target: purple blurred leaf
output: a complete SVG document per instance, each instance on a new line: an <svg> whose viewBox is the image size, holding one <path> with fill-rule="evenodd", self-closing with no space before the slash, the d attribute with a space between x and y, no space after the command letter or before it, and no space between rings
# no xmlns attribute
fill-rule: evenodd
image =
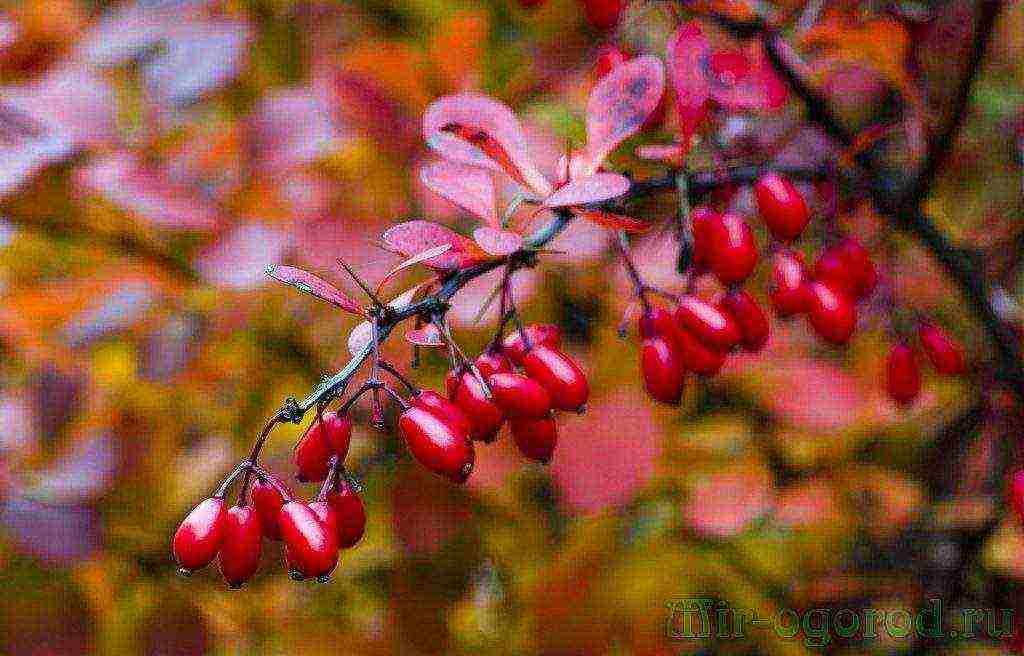
<svg viewBox="0 0 1024 656"><path fill-rule="evenodd" d="M219 286L238 289L252 289L265 281L264 270L267 262L280 260L283 254L291 245L291 238L280 229L257 222L246 222L235 227L199 256L195 266L202 276L208 281Z"/></svg>
<svg viewBox="0 0 1024 656"><path fill-rule="evenodd" d="M272 89L261 98L254 111L250 126L258 168L278 175L282 169L289 169L316 161L336 148L340 139L344 136L333 120L323 100L308 88Z"/></svg>
<svg viewBox="0 0 1024 656"><path fill-rule="evenodd" d="M428 106L423 118L423 136L430 147L446 158L452 161L504 172L543 198L551 194L551 185L535 166L528 153L524 131L513 111L502 103L487 96L475 93L461 93L443 97Z"/></svg>
<svg viewBox="0 0 1024 656"><path fill-rule="evenodd" d="M449 250L424 262L427 267L442 270L460 269L485 260L487 255L471 240L440 224L422 220L414 220L397 225L387 230L382 237L383 242L393 250L407 257L411 257L435 247L447 244L451 246Z"/></svg>
<svg viewBox="0 0 1024 656"><path fill-rule="evenodd" d="M183 372L195 356L202 344L202 326L196 315L171 316L147 336L143 349L142 375L150 381L166 381Z"/></svg>
<svg viewBox="0 0 1024 656"><path fill-rule="evenodd" d="M520 234L510 231L493 228L489 226L483 226L474 230L473 238L482 249L489 254L496 257L504 257L520 249L523 243L523 238Z"/></svg>
<svg viewBox="0 0 1024 656"><path fill-rule="evenodd" d="M118 65L139 57L148 52L153 52L175 25L199 19L204 15L204 10L212 0L166 0L153 2L139 0L134 3L126 4L115 11L105 14L99 22L87 32L78 48L77 55L90 65L103 67Z"/></svg>
<svg viewBox="0 0 1024 656"><path fill-rule="evenodd" d="M106 492L112 482L118 466L118 453L114 443L109 435L95 435L74 443L71 451L52 464L47 470L39 474L36 482L25 488L24 492L26 497L45 503L57 505L79 504L96 499Z"/></svg>
<svg viewBox="0 0 1024 656"><path fill-rule="evenodd" d="M630 180L624 176L614 173L597 173L586 177L574 179L545 199L543 205L550 208L589 204L606 201L624 194L630 189Z"/></svg>
<svg viewBox="0 0 1024 656"><path fill-rule="evenodd" d="M295 267L280 265L267 265L264 271L267 275L282 283L292 286L301 291L314 297L332 304L345 311L358 316L366 316L366 312L359 303L331 284L316 275Z"/></svg>
<svg viewBox="0 0 1024 656"><path fill-rule="evenodd" d="M490 226L497 227L498 219L495 201L495 192L493 180L490 173L481 169L452 162L438 162L421 168L420 178L424 185L432 191L485 221Z"/></svg>
<svg viewBox="0 0 1024 656"><path fill-rule="evenodd" d="M426 324L420 328L407 331L404 338L411 344L423 347L432 348L444 346L444 342L438 328L433 324Z"/></svg>
<svg viewBox="0 0 1024 656"><path fill-rule="evenodd" d="M17 137L5 143L0 142L0 199L20 188L48 166L66 160L75 150L74 144L64 136L47 133L42 133L29 137ZM3 131L3 119L0 115L0 132Z"/></svg>
<svg viewBox="0 0 1024 656"><path fill-rule="evenodd" d="M164 48L161 53L144 67L143 78L150 89L158 98L175 106L185 106L195 102L232 81L241 70L250 38L250 29L246 24L236 21L208 21L177 26L168 33Z"/></svg>
<svg viewBox="0 0 1024 656"><path fill-rule="evenodd" d="M101 541L99 519L96 512L88 508L76 506L52 506L15 495L0 504L0 527L19 551L59 565L71 565L90 557L100 546Z"/></svg>
<svg viewBox="0 0 1024 656"><path fill-rule="evenodd" d="M164 229L195 230L208 230L217 226L221 221L221 212L214 204L206 202L191 189L183 185L174 185L157 171L144 166L131 154L122 151L94 161L77 172L78 183L86 190L106 198L111 202L151 224Z"/></svg>
<svg viewBox="0 0 1024 656"><path fill-rule="evenodd" d="M70 318L63 328L64 339L70 346L80 346L101 337L129 328L153 305L155 298L155 290L151 283L143 280L127 280L122 282L111 292L99 296L96 305L88 308Z"/></svg>

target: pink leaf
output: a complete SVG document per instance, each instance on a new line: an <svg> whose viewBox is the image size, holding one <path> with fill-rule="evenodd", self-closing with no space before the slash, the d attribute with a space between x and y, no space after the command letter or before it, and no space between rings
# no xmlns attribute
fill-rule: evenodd
<svg viewBox="0 0 1024 656"><path fill-rule="evenodd" d="M422 220L414 220L397 225L387 230L382 237L383 242L396 252L410 257L444 244L448 244L452 247L443 254L431 258L423 263L428 267L441 270L461 269L487 259L487 255L471 240L440 224Z"/></svg>
<svg viewBox="0 0 1024 656"><path fill-rule="evenodd" d="M161 100L181 106L195 102L233 80L241 70L246 53L251 31L247 24L238 21L212 20L178 25L169 31L162 51L143 68L143 78L147 85Z"/></svg>
<svg viewBox="0 0 1024 656"><path fill-rule="evenodd" d="M602 202L625 194L630 189L630 180L624 176L614 173L597 173L586 177L575 179L556 191L543 202L544 206L551 208Z"/></svg>
<svg viewBox="0 0 1024 656"><path fill-rule="evenodd" d="M650 228L651 224L635 218L600 210L594 210L578 207L573 207L572 210L576 216L606 227L633 233L639 233L644 232Z"/></svg>
<svg viewBox="0 0 1024 656"><path fill-rule="evenodd" d="M485 226L476 229L473 234L474 239L481 248L489 254L498 257L504 257L520 249L524 241L520 234L505 230Z"/></svg>
<svg viewBox="0 0 1024 656"><path fill-rule="evenodd" d="M766 514L774 504L774 488L769 474L765 471L739 467L729 471L715 472L697 483L682 508L683 520L691 529L704 536L723 538L731 537L743 531L750 523Z"/></svg>
<svg viewBox="0 0 1024 656"><path fill-rule="evenodd" d="M740 51L718 51L707 57L704 68L709 80L711 97L719 104L727 109L735 111L759 111L776 109L786 102L788 90L784 82L778 78L761 52L753 58Z"/></svg>
<svg viewBox="0 0 1024 656"><path fill-rule="evenodd" d="M584 177L597 171L603 161L621 142L637 133L645 121L656 108L664 92L664 69L660 59L647 55L638 57L615 68L596 85L588 100L586 125L588 142L583 156L577 163L577 169L573 171L573 178Z"/></svg>
<svg viewBox="0 0 1024 656"><path fill-rule="evenodd" d="M203 278L216 285L237 289L252 289L265 281L264 270L267 262L279 261L293 243L293 237L276 226L253 221L249 221L238 225L222 235L198 256L195 266Z"/></svg>
<svg viewBox="0 0 1024 656"><path fill-rule="evenodd" d="M678 144L646 144L638 147L636 151L637 157L641 159L663 162L677 167L682 165L686 155L688 148Z"/></svg>
<svg viewBox="0 0 1024 656"><path fill-rule="evenodd" d="M331 284L316 275L295 267L278 265L267 265L264 273L280 282L290 285L303 292L332 304L347 312L360 316L366 316L366 311L354 300Z"/></svg>
<svg viewBox="0 0 1024 656"><path fill-rule="evenodd" d="M309 88L286 88L268 91L256 106L250 124L253 142L253 148L259 169L268 172L278 172L282 169L291 169L313 162L333 151L346 136L335 124L323 99Z"/></svg>
<svg viewBox="0 0 1024 656"><path fill-rule="evenodd" d="M433 324L426 324L420 328L407 331L404 338L413 345L430 348L434 348L444 346L444 342L438 328Z"/></svg>
<svg viewBox="0 0 1024 656"><path fill-rule="evenodd" d="M430 147L449 160L508 173L515 180L541 197L551 195L551 185L536 167L529 156L522 126L510 108L487 96L475 93L461 93L444 97L430 104L423 117L423 135Z"/></svg>
<svg viewBox="0 0 1024 656"><path fill-rule="evenodd" d="M420 177L424 185L432 191L485 221L492 226L498 227L498 220L495 199L494 183L490 173L484 170L452 162L440 162L426 166L421 170Z"/></svg>
<svg viewBox="0 0 1024 656"><path fill-rule="evenodd" d="M427 250L407 259L389 271L378 283L376 291L379 293L389 281L402 271L418 264L423 263L438 257L450 251L452 247L452 243L445 243Z"/></svg>
<svg viewBox="0 0 1024 656"><path fill-rule="evenodd" d="M680 27L669 41L667 55L672 84L676 95L676 104L680 118L681 143L687 148L694 132L707 115L710 85L704 71L705 61L710 51L710 46L702 32L698 23L694 21Z"/></svg>

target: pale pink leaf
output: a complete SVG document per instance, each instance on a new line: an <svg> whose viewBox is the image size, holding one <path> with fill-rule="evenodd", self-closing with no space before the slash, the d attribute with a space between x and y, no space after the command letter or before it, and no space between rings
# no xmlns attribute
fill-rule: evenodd
<svg viewBox="0 0 1024 656"><path fill-rule="evenodd" d="M687 151L687 148L679 144L646 144L638 147L636 151L636 156L640 159L663 162L677 167L682 165Z"/></svg>
<svg viewBox="0 0 1024 656"><path fill-rule="evenodd" d="M429 260L439 257L452 249L452 243L445 243L426 250L414 256L407 259L390 270L379 282L376 290L379 295L384 286L389 282L397 275L404 270L421 263L425 263Z"/></svg>
<svg viewBox="0 0 1024 656"><path fill-rule="evenodd" d="M267 265L264 273L280 282L292 286L305 293L332 304L347 312L360 316L365 316L366 312L356 301L334 286L316 275L295 267L279 265Z"/></svg>
<svg viewBox="0 0 1024 656"><path fill-rule="evenodd" d="M284 169L288 170L314 162L338 148L347 136L335 123L323 98L310 88L301 87L270 90L260 99L254 110L250 125L253 153L256 159L256 164L262 171L279 173Z"/></svg>
<svg viewBox="0 0 1024 656"><path fill-rule="evenodd" d="M620 65L614 69L595 86L588 99L586 125L588 142L583 156L579 161L572 177L582 177L596 172L606 157L623 141L639 132L644 122L656 109L663 95L665 82L663 65L657 57L645 55Z"/></svg>
<svg viewBox="0 0 1024 656"><path fill-rule="evenodd" d="M631 233L639 233L647 231L651 226L651 224L636 218L600 210L595 210L573 206L572 211L578 217L602 226Z"/></svg>
<svg viewBox="0 0 1024 656"><path fill-rule="evenodd" d="M485 170L452 162L438 162L421 168L420 178L424 185L432 191L485 221L489 225L497 227L499 223L496 209L494 184L490 173Z"/></svg>
<svg viewBox="0 0 1024 656"><path fill-rule="evenodd" d="M624 194L630 189L630 180L624 176L614 173L596 173L589 176L573 180L556 191L544 201L543 206L551 208L590 204L606 201Z"/></svg>
<svg viewBox="0 0 1024 656"><path fill-rule="evenodd" d="M680 119L681 142L685 148L689 146L690 140L700 123L707 117L710 84L705 74L705 62L710 52L710 46L698 23L694 21L681 26L669 41L667 52L667 59L672 83L676 98L676 105Z"/></svg>
<svg viewBox="0 0 1024 656"><path fill-rule="evenodd" d="M148 88L161 100L180 106L191 104L230 82L241 72L251 35L249 25L239 21L211 20L177 25L167 32L163 48L155 58L144 66L142 76Z"/></svg>
<svg viewBox="0 0 1024 656"><path fill-rule="evenodd" d="M292 246L294 237L276 225L247 221L232 228L203 250L196 259L195 266L204 279L218 286L236 289L253 289L266 281L264 270L267 262L279 261Z"/></svg>
<svg viewBox="0 0 1024 656"><path fill-rule="evenodd" d="M473 236L478 245L489 254L498 257L504 257L520 249L523 243L522 235L511 231L503 230L486 226L477 228L474 232Z"/></svg>
<svg viewBox="0 0 1024 656"><path fill-rule="evenodd" d="M775 495L770 476L766 471L744 468L729 470L714 473L699 481L683 505L682 512L684 522L694 531L703 536L718 538L727 538L739 534L753 522L762 517L773 508Z"/></svg>
<svg viewBox="0 0 1024 656"><path fill-rule="evenodd" d="M384 244L400 254L410 257L444 244L448 244L452 247L442 254L425 261L424 265L434 269L445 270L460 269L487 259L487 255L471 240L440 224L422 220L414 220L397 225L387 230L382 237Z"/></svg>
<svg viewBox="0 0 1024 656"><path fill-rule="evenodd" d="M423 135L430 147L449 160L505 172L529 189L543 198L551 194L551 184L535 166L529 155L523 128L511 109L502 103L485 95L467 92L443 97L428 106L423 119Z"/></svg>
<svg viewBox="0 0 1024 656"><path fill-rule="evenodd" d="M405 339L410 343L417 346L431 348L442 347L445 343L437 327L433 323L429 323L419 328L410 330L405 333Z"/></svg>

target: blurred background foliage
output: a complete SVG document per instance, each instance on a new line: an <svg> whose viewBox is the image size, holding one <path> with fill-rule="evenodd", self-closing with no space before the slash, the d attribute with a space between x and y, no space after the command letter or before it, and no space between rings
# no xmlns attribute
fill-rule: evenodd
<svg viewBox="0 0 1024 656"><path fill-rule="evenodd" d="M583 654L808 653L804 643L753 630L741 641L669 640L667 601L707 595L766 616L782 608L915 608L941 578L930 558L974 527L995 523L971 561L959 564L955 603L1020 609L1023 537L988 480L1016 433L1011 406L980 403L983 375L962 382L928 378L919 404L897 411L879 384L888 340L883 306L865 313L864 329L848 351L822 348L801 324L776 324L769 347L759 358L736 358L719 379L690 386L681 409L655 408L638 385L635 340L616 335L631 287L615 269L609 234L589 225L574 226L553 246L561 251L516 280L517 298L528 319L559 322L592 377L590 412L566 419L552 465L525 464L505 440L478 451L476 471L465 489L451 486L415 467L393 436L359 425L350 462L364 488L370 520L364 543L345 555L330 585L297 584L286 578L277 542L266 548L261 573L241 592L229 592L210 569L187 581L176 576L168 541L178 521L233 465L285 397L301 395L345 362L352 319L265 279L264 264L292 263L341 281L333 261L340 255L373 281L397 262L376 244L382 229L399 219L422 216L467 229L470 219L420 186L417 170L428 160L418 118L432 98L463 89L484 90L517 108L546 171L566 144L581 144L583 109L599 47L612 39L636 52L660 54L676 23L670 3L633 4L615 35L593 32L575 0L553 0L526 11L517 2L264 0L18 0L0 5L0 634L3 654L394 653ZM974 9L969 1L901 3L784 1L776 7L798 19L809 5L824 5L814 27L790 35L847 121L863 130L919 105L927 118L941 115L957 80ZM1024 292L1012 245L1020 243L1024 4L1008 2L981 74L964 135L927 208L955 242L994 249L989 264L1015 300ZM845 207L839 221L874 245L897 241L886 279L904 308L936 316L978 355L990 348L955 292L924 252L892 235L866 206ZM830 151L792 103L776 114L722 116L694 156L695 168L754 156L787 134L776 163L814 163ZM451 318L467 351L483 347L491 324L472 320L494 280L474 283L459 296ZM652 283L676 289L674 242L656 234L637 243L637 261ZM277 431L266 453L269 467L284 475L299 426ZM884 638L828 648L849 653L884 653L913 646ZM427 356L416 380L441 389L445 362ZM891 4L933 16L913 29L892 17ZM999 653L1000 644L950 645L950 653ZM614 161L640 176L655 171L623 152ZM644 208L651 219L672 215L671 198ZM410 350L393 339L389 357L406 363ZM654 141L671 136L672 118ZM729 41L708 22L714 40Z"/></svg>

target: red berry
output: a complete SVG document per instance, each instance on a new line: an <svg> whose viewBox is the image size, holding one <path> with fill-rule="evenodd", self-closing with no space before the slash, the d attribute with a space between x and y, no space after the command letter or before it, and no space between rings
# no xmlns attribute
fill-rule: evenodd
<svg viewBox="0 0 1024 656"><path fill-rule="evenodd" d="M471 372L467 371L457 378L450 372L448 385L451 399L462 411L465 417L469 419L472 427L469 435L471 439L481 441L490 442L495 439L504 421L504 415L501 409L487 395L479 380Z"/></svg>
<svg viewBox="0 0 1024 656"><path fill-rule="evenodd" d="M223 534L219 554L219 564L222 575L230 588L237 588L252 577L258 569L262 548L262 528L259 513L252 505L231 507L225 514Z"/></svg>
<svg viewBox="0 0 1024 656"><path fill-rule="evenodd" d="M186 517L176 531L172 543L172 551L183 573L188 574L209 564L217 554L221 544L225 521L225 511L223 499L217 498L209 498L197 505Z"/></svg>
<svg viewBox="0 0 1024 656"><path fill-rule="evenodd" d="M920 370L913 350L907 345L902 343L893 346L888 357L887 366L887 391L891 398L899 405L907 405L913 402L920 393L921 385Z"/></svg>
<svg viewBox="0 0 1024 656"><path fill-rule="evenodd" d="M511 362L505 356L498 352L487 351L479 355L475 361L475 365L483 377L485 379L496 373L503 372L512 372L513 368Z"/></svg>
<svg viewBox="0 0 1024 656"><path fill-rule="evenodd" d="M340 490L333 491L328 494L327 500L335 509L337 513L338 536L340 548L346 549L355 546L363 537L366 526L366 513L363 501L359 494L346 483L342 483Z"/></svg>
<svg viewBox="0 0 1024 656"><path fill-rule="evenodd" d="M712 249L710 255L710 270L725 285L737 284L746 280L755 269L758 259L758 252L753 232L745 220L737 214L725 213L712 234Z"/></svg>
<svg viewBox="0 0 1024 656"><path fill-rule="evenodd" d="M814 282L809 287L811 294L811 306L809 314L810 323L819 336L826 341L838 345L848 342L854 331L856 324L856 310L852 301L844 294L821 282Z"/></svg>
<svg viewBox="0 0 1024 656"><path fill-rule="evenodd" d="M918 334L923 350L937 372L946 375L956 375L963 374L966 370L966 360L964 351L962 346L949 336L940 328L930 323L922 322L918 329Z"/></svg>
<svg viewBox="0 0 1024 656"><path fill-rule="evenodd" d="M297 469L297 479L301 482L310 482L321 481L326 478L330 468L330 458L335 454L328 439L328 434L331 429L327 428L329 417L323 417L323 424L316 417L296 446L293 455L293 459Z"/></svg>
<svg viewBox="0 0 1024 656"><path fill-rule="evenodd" d="M486 380L491 391L493 400L502 410L505 416L509 418L541 418L547 416L551 410L551 400L548 391L534 380L526 376L516 373L495 373Z"/></svg>
<svg viewBox="0 0 1024 656"><path fill-rule="evenodd" d="M671 313L665 309L660 307L651 307L640 315L638 322L638 328L640 335L643 339L659 336L665 336L672 337L677 329Z"/></svg>
<svg viewBox="0 0 1024 656"><path fill-rule="evenodd" d="M685 368L677 345L671 337L655 336L644 339L641 348L641 358L640 362L641 374L647 392L656 400L663 403L675 405L679 405L685 382Z"/></svg>
<svg viewBox="0 0 1024 656"><path fill-rule="evenodd" d="M334 570L338 559L338 546L337 535L327 527L309 505L296 501L289 501L282 506L279 517L280 530L287 548L287 559L293 568L304 577L326 577Z"/></svg>
<svg viewBox="0 0 1024 656"><path fill-rule="evenodd" d="M521 453L527 458L544 463L550 461L557 442L557 426L555 420L551 417L536 419L523 418L510 420L510 426L514 442Z"/></svg>
<svg viewBox="0 0 1024 656"><path fill-rule="evenodd" d="M801 193L789 179L774 173L766 173L754 186L755 194L759 211L768 229L775 238L784 241L796 240L803 232L809 222L810 214L808 207Z"/></svg>
<svg viewBox="0 0 1024 656"><path fill-rule="evenodd" d="M281 536L278 524L280 509L286 501L276 487L270 483L264 481L260 478L256 478L251 487L251 500L260 517L262 529L266 538L274 540L280 540ZM291 490L280 478L273 474L268 474L279 487L291 494Z"/></svg>
<svg viewBox="0 0 1024 656"><path fill-rule="evenodd" d="M734 318L741 334L741 344L745 350L756 352L761 350L767 342L770 330L768 319L758 303L746 290L736 290L726 294L720 302L720 307Z"/></svg>
<svg viewBox="0 0 1024 656"><path fill-rule="evenodd" d="M598 80L604 77L613 70L630 59L629 55L615 45L606 45L600 50L595 67L595 75Z"/></svg>
<svg viewBox="0 0 1024 656"><path fill-rule="evenodd" d="M322 435L316 435L310 440L318 445L325 441L333 453L338 456L339 460L344 461L349 449L353 425L352 420L348 417L333 412L325 414L321 417L315 418L307 433L317 433ZM317 450L310 446L310 457ZM322 479L309 479L312 480L323 480Z"/></svg>
<svg viewBox="0 0 1024 656"><path fill-rule="evenodd" d="M327 531L333 534L340 548L340 543L339 520L337 508L326 501L316 501L308 504Z"/></svg>
<svg viewBox="0 0 1024 656"><path fill-rule="evenodd" d="M1018 470L1011 478L1009 486L1009 492L1010 502L1013 509L1017 516L1018 521L1024 524L1024 470Z"/></svg>
<svg viewBox="0 0 1024 656"><path fill-rule="evenodd" d="M421 408L430 412L450 424L458 431L469 435L472 429L472 424L460 408L454 403L440 394L432 390L422 390L411 397L409 401L412 406Z"/></svg>
<svg viewBox="0 0 1024 656"><path fill-rule="evenodd" d="M556 348L542 345L533 349L524 357L522 365L527 375L537 381L550 395L553 408L563 410L582 411L589 397L589 386L584 372L572 358Z"/></svg>
<svg viewBox="0 0 1024 656"><path fill-rule="evenodd" d="M687 330L679 328L675 332L675 340L678 346L681 357L686 369L702 376L714 376L721 370L726 358L726 352L710 348Z"/></svg>
<svg viewBox="0 0 1024 656"><path fill-rule="evenodd" d="M625 4L626 0L583 0L585 12L587 19L594 28L601 30L607 30L613 28L619 23Z"/></svg>
<svg viewBox="0 0 1024 656"><path fill-rule="evenodd" d="M812 303L812 295L809 288L807 272L801 259L790 250L781 249L773 255L773 282L768 295L773 307L778 315L784 317L805 313L809 311Z"/></svg>
<svg viewBox="0 0 1024 656"><path fill-rule="evenodd" d="M542 345L557 349L561 347L562 341L560 328L552 324L536 324L525 327L523 331L531 347L535 348ZM513 362L520 365L527 351L527 346L519 332L507 335L502 343L502 352Z"/></svg>
<svg viewBox="0 0 1024 656"><path fill-rule="evenodd" d="M690 215L693 240L693 267L698 274L710 270L712 255L715 247L714 242L714 236L721 228L722 219L721 214L706 207L693 208Z"/></svg>
<svg viewBox="0 0 1024 656"><path fill-rule="evenodd" d="M421 408L411 407L403 412L399 420L399 430L413 456L426 468L457 483L464 483L472 471L475 457L473 446L467 434L458 430L450 423Z"/></svg>
<svg viewBox="0 0 1024 656"><path fill-rule="evenodd" d="M739 343L742 337L740 330L735 321L729 314L696 296L688 295L682 298L675 312L675 320L680 327L686 330L710 348L721 351L726 351Z"/></svg>
<svg viewBox="0 0 1024 656"><path fill-rule="evenodd" d="M862 299L869 295L877 286L878 274L870 256L861 244L852 238L845 238L840 242L825 250L820 256L815 266L815 279L825 282L856 300Z"/></svg>

